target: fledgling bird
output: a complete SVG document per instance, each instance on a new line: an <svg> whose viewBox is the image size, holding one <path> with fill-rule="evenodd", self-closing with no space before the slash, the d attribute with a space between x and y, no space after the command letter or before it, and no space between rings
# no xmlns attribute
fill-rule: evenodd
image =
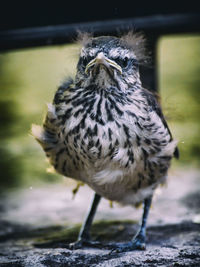
<svg viewBox="0 0 200 267"><path fill-rule="evenodd" d="M145 249L146 223L154 191L158 185L165 181L172 156L178 157L177 141L173 140L172 136L156 98L152 93L142 87L139 72L139 67L146 59L144 51L144 38L140 35L132 33L120 37L104 36L96 37L84 36L76 73L75 80L69 79L58 88L52 104L48 104L48 110L43 127L34 126L32 130L33 134L44 150L50 162L58 173L88 184L95 192L94 199L88 214L79 234L78 240L71 247L78 248L91 242L89 231L98 205L101 197L127 205L134 205L144 201L144 209L141 226L137 234L130 242L116 246L116 251L128 251L136 249Z"/></svg>

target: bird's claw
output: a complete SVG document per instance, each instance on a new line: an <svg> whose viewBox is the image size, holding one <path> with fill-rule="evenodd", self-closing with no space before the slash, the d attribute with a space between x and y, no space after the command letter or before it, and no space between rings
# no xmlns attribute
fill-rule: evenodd
<svg viewBox="0 0 200 267"><path fill-rule="evenodd" d="M127 243L121 244L116 245L110 252L110 254L116 253L127 252L137 250L145 250L146 248L146 244L137 239L136 239L132 241Z"/></svg>
<svg viewBox="0 0 200 267"><path fill-rule="evenodd" d="M69 249L74 250L79 249L85 247L98 247L100 244L101 243L97 241L87 240L79 239L81 240L78 240L75 242L69 244Z"/></svg>
<svg viewBox="0 0 200 267"><path fill-rule="evenodd" d="M81 240L79 240L75 242L69 244L69 249L73 250L81 248L83 245L83 241Z"/></svg>

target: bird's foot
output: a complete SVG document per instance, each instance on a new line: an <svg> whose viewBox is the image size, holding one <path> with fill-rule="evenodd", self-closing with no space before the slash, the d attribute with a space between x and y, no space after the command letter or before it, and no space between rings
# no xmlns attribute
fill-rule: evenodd
<svg viewBox="0 0 200 267"><path fill-rule="evenodd" d="M116 244L114 248L112 249L110 253L114 253L114 252L118 253L123 252L127 252L135 250L145 250L146 248L146 244L143 236L137 235L139 236L137 236L131 241L126 243L120 244Z"/></svg>
<svg viewBox="0 0 200 267"><path fill-rule="evenodd" d="M75 242L69 244L69 249L74 250L86 247L96 247L100 246L100 242L96 241L93 241L89 239L81 239L79 240L78 240Z"/></svg>

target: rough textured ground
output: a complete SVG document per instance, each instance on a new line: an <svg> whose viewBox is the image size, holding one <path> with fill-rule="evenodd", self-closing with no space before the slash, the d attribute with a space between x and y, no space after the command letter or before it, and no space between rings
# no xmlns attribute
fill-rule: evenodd
<svg viewBox="0 0 200 267"><path fill-rule="evenodd" d="M181 169L170 173L168 186L158 191L154 199L149 219L148 230L148 243L146 251L136 251L124 253L110 253L109 245L113 242L122 242L130 240L138 228L138 221L143 210L130 207L119 207L116 203L111 210L108 201L103 200L100 204L92 231L92 235L95 240L102 241L99 247L90 247L74 251L68 250L68 244L76 239L82 220L92 197L92 192L87 186L82 187L74 200L72 200L71 187L64 184L25 188L17 191L8 192L1 196L0 209L0 266L200 266L200 171L191 169Z"/></svg>

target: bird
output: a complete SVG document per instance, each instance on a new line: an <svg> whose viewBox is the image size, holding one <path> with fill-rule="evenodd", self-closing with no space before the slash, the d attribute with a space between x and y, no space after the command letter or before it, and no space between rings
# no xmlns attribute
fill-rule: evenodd
<svg viewBox="0 0 200 267"><path fill-rule="evenodd" d="M115 201L121 204L134 206L143 202L143 214L140 226L135 236L128 242L115 245L114 250L118 252L137 250L144 250L146 246L146 226L153 195L157 187L165 182L172 158L179 158L178 142L173 138L162 111L161 106L155 94L143 87L140 77L140 66L148 62L149 55L146 51L146 40L141 33L129 32L119 36L99 36L95 37L87 33L82 33L81 40L81 46L75 78L68 78L57 88L52 104L48 104L48 110L42 126L33 125L32 133L43 149L50 163L59 174L69 177L87 184L94 192L93 200L79 234L77 241L71 244L69 248L76 249L92 244L90 233L91 226L98 206L102 197L111 201Z"/></svg>

